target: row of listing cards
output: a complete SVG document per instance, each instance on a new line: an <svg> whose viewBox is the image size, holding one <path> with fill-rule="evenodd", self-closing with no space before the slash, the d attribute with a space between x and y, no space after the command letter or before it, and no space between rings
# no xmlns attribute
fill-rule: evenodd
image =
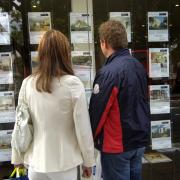
<svg viewBox="0 0 180 180"><path fill-rule="evenodd" d="M92 14L74 13L70 12L70 31L71 43L93 43L93 36L92 32L93 28ZM168 11L160 12L148 12L147 22L148 32L148 42L166 42L169 40L168 15ZM30 41L30 44L38 44L41 38L44 33L52 28L51 17L51 12L28 12L28 25ZM0 45L6 45L10 44L10 18L7 12L2 12L4 13L0 13ZM132 29L131 12L109 12L109 18L111 19L118 20L122 22L126 29L128 38L128 42L132 42ZM141 25L144 26L146 25Z"/></svg>

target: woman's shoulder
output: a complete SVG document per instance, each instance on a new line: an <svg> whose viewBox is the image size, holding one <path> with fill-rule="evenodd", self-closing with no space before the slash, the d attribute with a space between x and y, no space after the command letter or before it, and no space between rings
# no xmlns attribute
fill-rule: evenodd
<svg viewBox="0 0 180 180"><path fill-rule="evenodd" d="M27 76L27 77L23 79L22 84L23 85L34 79L35 78L31 75Z"/></svg>
<svg viewBox="0 0 180 180"><path fill-rule="evenodd" d="M72 95L72 97L79 97L83 91L84 93L85 91L85 89L83 84L79 78L75 76L71 75L72 76L69 76L64 79L66 84L66 86L71 93Z"/></svg>
<svg viewBox="0 0 180 180"><path fill-rule="evenodd" d="M62 82L66 83L67 85L72 87L73 86L83 86L83 84L79 78L73 75L63 75L65 76L61 77Z"/></svg>

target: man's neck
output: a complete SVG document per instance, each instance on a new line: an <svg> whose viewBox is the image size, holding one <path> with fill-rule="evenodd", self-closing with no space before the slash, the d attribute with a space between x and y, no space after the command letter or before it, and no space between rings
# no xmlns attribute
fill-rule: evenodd
<svg viewBox="0 0 180 180"><path fill-rule="evenodd" d="M108 51L106 57L107 58L109 58L112 54L116 52L115 50L111 49L109 50Z"/></svg>

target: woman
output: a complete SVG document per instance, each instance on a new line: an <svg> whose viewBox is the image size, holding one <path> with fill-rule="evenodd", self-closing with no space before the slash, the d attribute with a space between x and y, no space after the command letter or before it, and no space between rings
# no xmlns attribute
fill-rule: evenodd
<svg viewBox="0 0 180 180"><path fill-rule="evenodd" d="M83 163L83 172L84 176L89 177L91 176L91 168L94 164L94 149L89 117L84 88L80 80L74 76L71 64L70 53L70 47L67 38L60 32L55 30L51 30L46 32L41 40L38 48L39 64L37 71L23 81L19 96L19 100L18 103L21 103L22 87L25 87L26 91L26 100L29 107L34 129L33 142L30 146L29 150L23 155L19 155L15 149L12 149L12 164L18 165L23 164L27 164L29 168L29 180L77 180L77 166Z"/></svg>

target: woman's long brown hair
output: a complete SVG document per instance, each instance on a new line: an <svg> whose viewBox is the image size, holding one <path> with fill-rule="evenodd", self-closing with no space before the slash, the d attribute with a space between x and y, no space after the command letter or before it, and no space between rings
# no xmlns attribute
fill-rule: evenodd
<svg viewBox="0 0 180 180"><path fill-rule="evenodd" d="M37 75L36 87L37 91L42 92L46 92L51 93L51 82L53 77L59 77L65 75L74 75L71 62L70 53L70 46L68 40L65 35L58 31L54 30L50 30L46 32L42 38L38 47L38 53L39 65L36 72L35 71L35 75Z"/></svg>

